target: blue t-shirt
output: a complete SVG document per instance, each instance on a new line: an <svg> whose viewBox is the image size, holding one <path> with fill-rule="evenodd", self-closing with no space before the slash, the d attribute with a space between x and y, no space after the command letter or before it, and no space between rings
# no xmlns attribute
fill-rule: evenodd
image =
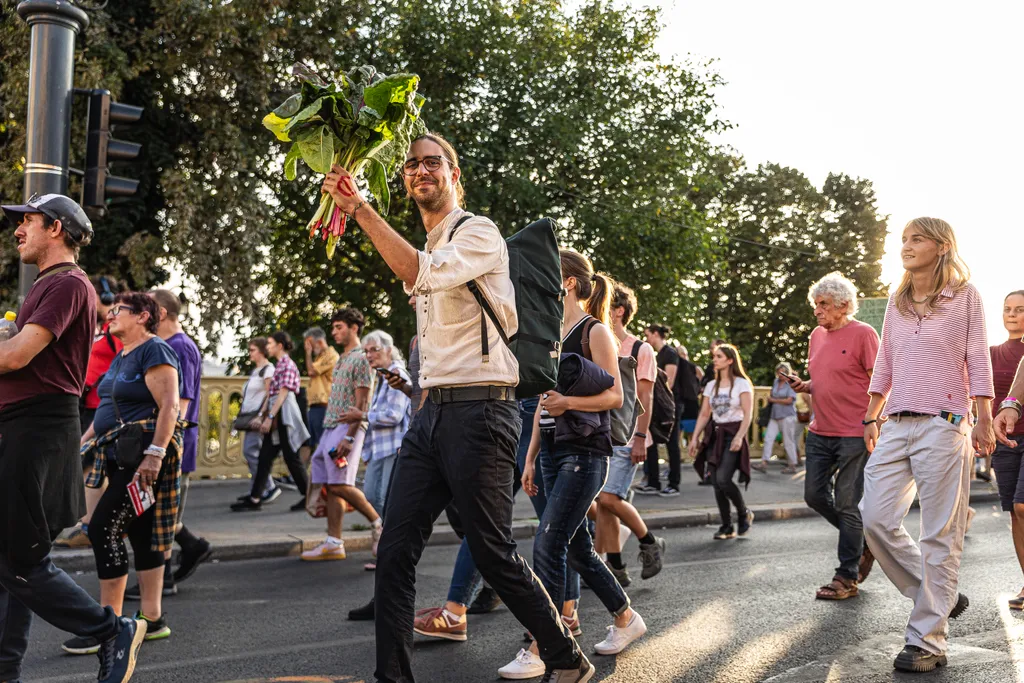
<svg viewBox="0 0 1024 683"><path fill-rule="evenodd" d="M773 384L771 392L771 396L778 399L793 398L795 399L797 395L790 385L782 380L776 379ZM778 420L796 416L797 412L795 401L787 405L783 404L772 404L771 418Z"/></svg>
<svg viewBox="0 0 1024 683"><path fill-rule="evenodd" d="M183 436L182 472L195 472L198 443L198 429L200 402L200 390L202 370L202 360L200 352L194 341L184 333L178 333L165 340L178 356L182 386L180 398L190 401L184 417L188 421L198 425L185 430Z"/></svg>
<svg viewBox="0 0 1024 683"><path fill-rule="evenodd" d="M97 388L100 402L94 417L94 426L97 436L114 429L118 423L111 395L112 391L116 391L117 404L122 420L126 423L155 416L157 405L145 382L145 375L148 370L159 365L170 365L177 371L179 367L178 359L172 348L156 336L136 348L126 357L122 350L114 359ZM183 390L181 373L178 372L179 392Z"/></svg>

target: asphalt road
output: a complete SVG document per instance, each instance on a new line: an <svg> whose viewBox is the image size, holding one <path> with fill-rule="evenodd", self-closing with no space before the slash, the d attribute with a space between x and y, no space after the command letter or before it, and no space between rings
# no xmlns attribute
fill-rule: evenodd
<svg viewBox="0 0 1024 683"><path fill-rule="evenodd" d="M661 575L647 582L637 581L627 592L649 626L648 635L616 658L591 656L597 667L596 681L743 683L768 680L779 683L916 680L990 683L1024 681L1024 618L1005 609L1006 599L1020 588L1022 577L1012 550L1006 517L987 504L980 510L966 543L960 589L971 597L971 607L951 628L950 667L935 674L914 677L894 674L890 660L900 648L910 602L897 593L877 567L857 598L839 604L812 600L815 588L831 579L836 535L826 523L812 519L755 524L749 538L722 542L711 540L712 528L668 530L667 566ZM345 621L346 610L364 603L372 590L372 576L361 567L369 556L354 552L346 562L304 564L293 558L218 564L204 567L164 604L173 635L169 639L145 645L134 681L141 683L262 683L272 681L319 683L372 681L374 643L371 624ZM471 617L468 643L418 641L415 658L419 682L497 681L496 670L518 652L522 630L504 607L490 615ZM25 683L70 683L94 680L96 658L64 656L58 646L66 635L37 621L26 665ZM433 547L426 550L419 572L419 607L437 604L446 593L455 547ZM584 632L579 643L590 653L611 620L592 594L585 590L580 611ZM88 574L77 577L89 591L97 592L96 577ZM635 538L626 549L635 554Z"/></svg>

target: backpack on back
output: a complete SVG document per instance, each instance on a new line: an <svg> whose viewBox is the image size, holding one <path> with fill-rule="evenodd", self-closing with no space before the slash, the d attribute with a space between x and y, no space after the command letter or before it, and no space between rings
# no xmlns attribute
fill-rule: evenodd
<svg viewBox="0 0 1024 683"><path fill-rule="evenodd" d="M486 315L481 316L482 354L486 363L489 359L486 319L490 319L503 341L517 359L519 367L519 383L515 391L518 398L530 398L556 387L561 343L561 325L563 313L561 264L553 223L550 218L540 218L507 239L510 277L515 291L518 331L509 338L499 322L494 311L474 281L467 282L467 286L478 302ZM470 215L458 220L449 235L449 243L456 231Z"/></svg>
<svg viewBox="0 0 1024 683"><path fill-rule="evenodd" d="M614 446L626 446L633 435L637 419L643 412L643 408L638 399L636 370L638 366L638 354L643 342L638 339L634 344L630 356L619 356L619 367L623 396L623 402L620 408L611 411L611 437Z"/></svg>
<svg viewBox="0 0 1024 683"><path fill-rule="evenodd" d="M674 426L675 418L675 401L669 386L666 372L659 367L654 387L652 413L649 429L653 439L658 443L668 443Z"/></svg>

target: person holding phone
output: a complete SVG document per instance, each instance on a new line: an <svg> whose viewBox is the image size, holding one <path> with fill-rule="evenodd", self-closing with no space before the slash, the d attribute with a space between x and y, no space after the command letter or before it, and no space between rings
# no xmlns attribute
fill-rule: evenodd
<svg viewBox="0 0 1024 683"><path fill-rule="evenodd" d="M128 555L123 538L126 534L132 546L142 605L136 617L147 622L146 641L170 637L171 631L162 612L165 552L171 550L179 504L184 421L179 421L179 397L183 388L179 359L171 347L156 334L160 316L158 303L146 293L130 292L118 294L109 312L109 331L123 343L123 349L114 359L98 387L100 402L91 427L85 433L83 451L95 455L94 467L84 485L95 490L107 485L93 512L89 530L100 586L100 602L121 614L129 570ZM65 642L62 647L68 654L91 654L97 652L101 643L95 638L78 636ZM137 508L137 495L146 490L154 501L151 508ZM133 451L128 442L136 438L131 429L137 425L142 429Z"/></svg>
<svg viewBox="0 0 1024 683"><path fill-rule="evenodd" d="M787 378L792 375L791 365L783 361L776 366L777 375L774 381L767 401L771 407L770 420L765 430L761 462L751 466L764 474L767 470L777 435L781 432L785 451L787 456L788 466L782 470L782 474L794 474L797 470L797 433L798 423L795 403L797 395L790 385Z"/></svg>
<svg viewBox="0 0 1024 683"><path fill-rule="evenodd" d="M385 510L388 487L401 442L409 426L411 400L407 395L389 384L394 377L408 383L409 379L402 362L401 354L390 334L376 329L363 338L363 349L370 364L378 375L366 419L368 427L363 447L362 458L367 464L364 476L364 493L369 504L383 516Z"/></svg>
<svg viewBox="0 0 1024 683"><path fill-rule="evenodd" d="M879 335L871 326L854 318L858 309L858 292L854 283L838 272L828 274L809 288L808 299L818 323L809 338L808 367L811 378L805 382L790 372L779 370L779 377L796 391L813 397L814 415L806 442L805 502L838 530L838 563L832 581L817 589L815 598L823 600L842 600L857 596L860 582L867 578L873 565L873 555L865 543L859 503L863 492L864 472L869 456L863 437L862 417L869 404L868 391L879 346Z"/></svg>

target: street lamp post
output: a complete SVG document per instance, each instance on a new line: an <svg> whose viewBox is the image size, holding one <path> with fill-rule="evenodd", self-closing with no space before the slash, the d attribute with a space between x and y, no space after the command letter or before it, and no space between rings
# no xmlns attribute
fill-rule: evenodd
<svg viewBox="0 0 1024 683"><path fill-rule="evenodd" d="M74 51L76 35L89 25L87 13L65 0L25 0L17 6L17 13L31 26L30 67L24 195L25 201L34 194L66 193L68 184L71 111L73 95ZM19 275L19 307L23 302L38 272L34 265L21 264Z"/></svg>

